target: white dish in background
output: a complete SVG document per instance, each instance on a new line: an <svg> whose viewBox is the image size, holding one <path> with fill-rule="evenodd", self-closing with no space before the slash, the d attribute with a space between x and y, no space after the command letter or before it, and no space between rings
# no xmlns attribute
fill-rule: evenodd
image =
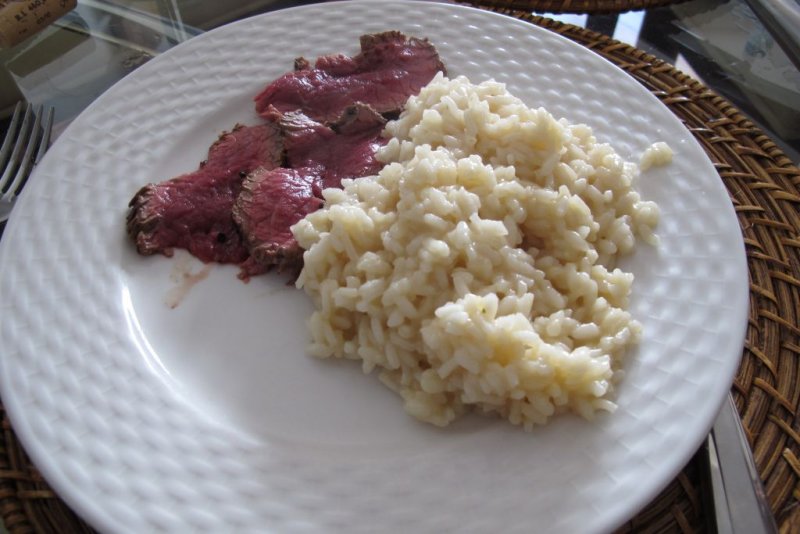
<svg viewBox="0 0 800 534"><path fill-rule="evenodd" d="M0 247L0 378L3 400L21 441L49 482L69 504L99 530L118 532L197 531L409 531L600 532L614 529L654 498L689 460L709 430L739 363L746 319L748 286L744 248L733 207L710 161L678 119L633 79L595 54L546 30L506 17L454 5L392 2L322 4L276 12L238 22L202 35L149 62L103 95L64 132L37 170L15 210ZM203 268L194 258L138 257L124 230L126 203L141 185L195 169L216 136L236 122L255 123L252 97L269 81L292 68L294 57L357 51L359 35L390 29L432 39L452 75L465 74L476 83L490 76L507 83L512 93L573 122L584 122L628 160L635 160L651 142L666 140L676 153L672 166L646 171L639 183L644 197L661 205L660 249L642 245L623 266L636 274L631 309L644 326L642 346L632 352L617 399L619 410L592 423L567 415L529 434L500 420L471 416L444 430L418 423L403 412L400 399L352 362L318 361L304 354L309 300L279 276L269 275L241 284L235 267L215 266L172 310L167 304L175 295L174 272Z"/></svg>

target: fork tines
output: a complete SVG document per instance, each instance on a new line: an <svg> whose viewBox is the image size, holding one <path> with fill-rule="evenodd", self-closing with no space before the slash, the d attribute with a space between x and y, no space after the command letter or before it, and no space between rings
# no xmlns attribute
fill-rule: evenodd
<svg viewBox="0 0 800 534"><path fill-rule="evenodd" d="M28 104L25 108L24 117L22 111L23 107L21 101L16 107L3 143L0 147L0 168L2 172L0 179L0 200L7 201L12 201L19 192L24 184L33 167L43 155L49 144L49 140L53 119L53 108L49 108L43 119L44 109L41 105L37 107L35 113L32 105ZM22 116L21 126L19 123Z"/></svg>

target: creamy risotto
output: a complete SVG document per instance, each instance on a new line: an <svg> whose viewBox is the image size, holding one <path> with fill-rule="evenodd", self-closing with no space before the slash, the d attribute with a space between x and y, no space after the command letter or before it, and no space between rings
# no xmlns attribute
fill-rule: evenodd
<svg viewBox="0 0 800 534"><path fill-rule="evenodd" d="M344 190L325 190L325 207L302 220L291 229L304 251L304 267L297 282L313 300L316 309L310 319L311 351L314 356L359 359L365 372L377 371L382 381L401 395L407 412L423 421L444 426L469 409L495 413L528 430L560 412L573 411L587 418L614 410L613 392L626 349L640 339L641 328L626 309L634 276L615 267L618 258L633 250L637 236L655 245L654 228L659 217L656 204L642 200L633 187L639 172L636 164L624 161L609 145L597 141L587 126L554 119L545 109L531 109L506 91L505 85L490 81L475 85L463 77L449 79L440 74L416 97L411 97L401 117L387 126L388 145L380 153L387 166L376 176L343 181ZM666 148L647 162L664 163Z"/></svg>

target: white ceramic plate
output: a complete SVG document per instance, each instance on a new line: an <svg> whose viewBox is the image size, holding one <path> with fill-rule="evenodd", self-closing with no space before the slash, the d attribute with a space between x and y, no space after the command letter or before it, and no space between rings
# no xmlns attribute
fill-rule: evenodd
<svg viewBox="0 0 800 534"><path fill-rule="evenodd" d="M512 19L467 8L432 3L360 2L303 7L259 16L204 34L151 61L104 94L68 128L41 164L14 213L0 248L0 377L3 399L21 440L52 486L97 529L116 532L201 531L597 532L610 530L633 515L675 476L701 443L730 385L742 348L748 289L743 244L732 206L712 165L680 121L634 80L596 55L552 33ZM251 98L270 80L291 69L295 56L357 51L359 34L389 29L431 38L452 74L465 74L475 81L494 76L531 105L542 105L573 122L586 122L626 158L635 160L649 143L665 139L675 151L674 164L642 175L641 192L662 206L659 250L642 246L625 266L636 274L632 310L644 325L644 340L631 359L614 414L590 423L567 415L530 434L499 420L471 416L442 431L405 416L397 397L353 364L315 360L304 353L309 300L276 275L240 283L234 267L215 267L180 300L174 274L202 271L193 258L139 257L124 232L126 205L136 188L195 168L218 133L239 121L256 122Z"/></svg>

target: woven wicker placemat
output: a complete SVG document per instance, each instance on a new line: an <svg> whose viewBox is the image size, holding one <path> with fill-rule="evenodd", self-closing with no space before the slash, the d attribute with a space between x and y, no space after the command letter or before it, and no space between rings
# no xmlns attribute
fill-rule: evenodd
<svg viewBox="0 0 800 534"><path fill-rule="evenodd" d="M467 4L492 10L516 10L524 12L549 13L592 14L609 14L660 7L681 3L688 0L458 0Z"/></svg>
<svg viewBox="0 0 800 534"><path fill-rule="evenodd" d="M742 361L732 391L747 432L772 510L782 532L800 532L800 424L796 415L800 401L800 327L798 321L800 297L800 171L763 132L741 114L733 105L670 65L639 50L592 31L517 11L494 9L554 31L593 50L627 72L659 98L683 122L707 152L729 192L744 235L750 275L750 315ZM2 428L0 439L0 514L9 533L93 533L53 492L24 453L0 405ZM658 497L622 528L619 532L708 532L707 519L714 515L702 498L704 455L700 451Z"/></svg>

